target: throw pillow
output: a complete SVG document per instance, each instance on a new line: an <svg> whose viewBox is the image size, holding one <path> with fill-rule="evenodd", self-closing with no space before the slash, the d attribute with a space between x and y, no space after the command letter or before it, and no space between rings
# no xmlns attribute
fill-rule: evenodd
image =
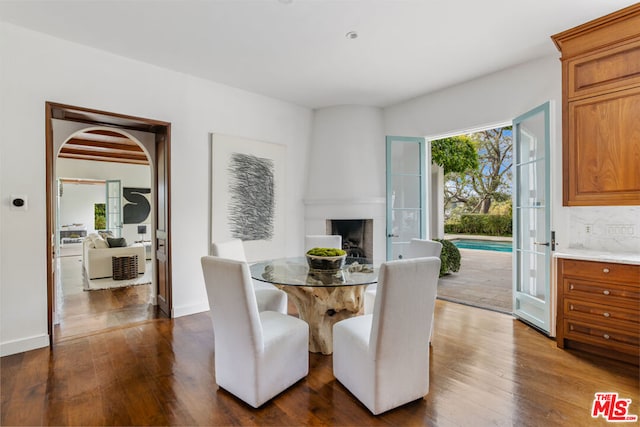
<svg viewBox="0 0 640 427"><path fill-rule="evenodd" d="M119 247L126 247L127 245L125 238L115 238L109 237L106 239L108 244L110 248Z"/></svg>
<svg viewBox="0 0 640 427"><path fill-rule="evenodd" d="M107 248L109 247L107 242L104 239L100 238L95 238L94 241L94 247L97 249L102 249Z"/></svg>
<svg viewBox="0 0 640 427"><path fill-rule="evenodd" d="M113 232L109 230L110 231L98 231L99 236L106 240L109 237L114 237Z"/></svg>

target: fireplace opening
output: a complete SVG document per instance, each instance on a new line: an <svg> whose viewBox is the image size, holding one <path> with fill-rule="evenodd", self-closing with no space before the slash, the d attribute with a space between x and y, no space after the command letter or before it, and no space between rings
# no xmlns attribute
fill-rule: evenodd
<svg viewBox="0 0 640 427"><path fill-rule="evenodd" d="M327 234L338 235L342 235L342 248L347 252L347 256L352 257L359 257L373 260L373 219L354 219L344 220L330 219L326 221L326 228Z"/></svg>

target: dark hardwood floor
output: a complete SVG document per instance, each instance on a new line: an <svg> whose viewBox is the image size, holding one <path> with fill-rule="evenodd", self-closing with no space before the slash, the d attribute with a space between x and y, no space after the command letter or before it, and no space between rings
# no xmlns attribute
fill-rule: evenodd
<svg viewBox="0 0 640 427"><path fill-rule="evenodd" d="M57 264L57 274L60 280L57 292L57 307L59 323L54 326L54 341L59 342L105 331L114 328L119 328L160 317L161 313L153 303L152 285L143 285L101 290L84 291L85 280L82 269L82 257L78 255L59 257ZM150 274L151 263L147 260L147 274Z"/></svg>
<svg viewBox="0 0 640 427"><path fill-rule="evenodd" d="M430 393L424 398L378 416L373 416L332 376L332 357L310 354L310 371L308 376L256 411L216 386L214 374L214 343L211 323L207 313L173 319L152 319L133 325L57 343L53 350L41 349L1 358L1 425L279 425L397 426L420 425L447 426L587 426L608 424L601 418L592 420L590 412L595 392L611 391L631 400L630 414L640 414L639 373L637 366L558 349L554 341L508 315L443 301L436 301L436 320L430 365Z"/></svg>

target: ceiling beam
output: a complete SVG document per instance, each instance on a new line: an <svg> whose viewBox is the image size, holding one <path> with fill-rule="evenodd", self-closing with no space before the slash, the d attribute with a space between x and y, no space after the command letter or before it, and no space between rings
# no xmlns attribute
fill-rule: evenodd
<svg viewBox="0 0 640 427"><path fill-rule="evenodd" d="M136 144L135 145L131 145L119 143L112 143L88 140L74 137L65 143L62 149L64 150L67 145L82 147L88 147L97 151L105 151L118 150L124 152L134 152L138 153L145 154L143 150Z"/></svg>
<svg viewBox="0 0 640 427"><path fill-rule="evenodd" d="M80 160L99 161L105 162L124 163L128 164L149 165L149 163L147 160L131 159L111 157L99 156L88 154L75 154L63 153L61 152L58 156L59 158L76 159Z"/></svg>

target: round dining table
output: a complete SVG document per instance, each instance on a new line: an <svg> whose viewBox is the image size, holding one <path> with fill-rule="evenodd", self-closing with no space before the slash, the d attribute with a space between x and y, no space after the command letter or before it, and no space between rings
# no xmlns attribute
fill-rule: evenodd
<svg viewBox="0 0 640 427"><path fill-rule="evenodd" d="M361 258L347 258L344 267L338 270L310 270L305 257L296 257L268 260L251 264L250 269L253 279L273 284L287 293L289 298L297 308L299 317L309 324L309 352L332 354L333 345L332 334L333 324L341 320L361 314L363 308L364 292L366 286L377 282L378 270L369 260Z"/></svg>

